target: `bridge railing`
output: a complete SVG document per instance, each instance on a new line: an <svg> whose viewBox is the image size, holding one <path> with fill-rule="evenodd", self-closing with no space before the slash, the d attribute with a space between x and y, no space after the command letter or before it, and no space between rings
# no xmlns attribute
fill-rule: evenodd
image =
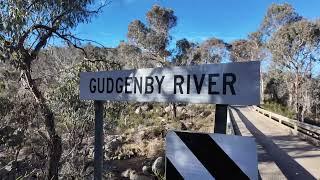
<svg viewBox="0 0 320 180"><path fill-rule="evenodd" d="M302 137L311 143L316 145L319 146L320 146L320 127L312 125L302 122L292 119L286 117L272 112L266 110L256 106L252 106L253 109L261 114L262 114L277 122L290 128L291 128L291 132L296 135L298 135Z"/></svg>
<svg viewBox="0 0 320 180"><path fill-rule="evenodd" d="M231 111L230 107L228 107L227 114L227 130L226 134L235 135L235 132L234 127L231 116Z"/></svg>

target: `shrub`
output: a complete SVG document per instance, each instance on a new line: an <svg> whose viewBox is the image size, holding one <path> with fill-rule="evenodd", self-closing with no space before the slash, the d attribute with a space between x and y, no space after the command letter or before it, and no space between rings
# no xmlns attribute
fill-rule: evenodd
<svg viewBox="0 0 320 180"><path fill-rule="evenodd" d="M295 114L291 109L287 107L272 101L266 101L268 102L264 102L266 103L262 105L262 109L263 108L265 109L281 115L289 118L293 119L295 118Z"/></svg>

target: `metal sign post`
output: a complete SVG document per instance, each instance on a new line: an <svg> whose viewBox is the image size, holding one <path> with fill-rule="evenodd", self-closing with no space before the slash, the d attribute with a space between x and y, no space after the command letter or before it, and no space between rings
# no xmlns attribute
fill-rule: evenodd
<svg viewBox="0 0 320 180"><path fill-rule="evenodd" d="M94 101L95 113L95 135L94 154L94 179L96 180L100 180L102 179L103 165L103 145L104 141L103 130L103 101Z"/></svg>
<svg viewBox="0 0 320 180"><path fill-rule="evenodd" d="M218 133L225 134L227 133L227 123L228 109L228 105L217 104L216 107L215 116L214 133Z"/></svg>

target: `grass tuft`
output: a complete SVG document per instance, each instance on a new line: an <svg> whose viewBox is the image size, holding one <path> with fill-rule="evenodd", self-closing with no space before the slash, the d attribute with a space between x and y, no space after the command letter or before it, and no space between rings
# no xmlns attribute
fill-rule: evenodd
<svg viewBox="0 0 320 180"><path fill-rule="evenodd" d="M289 118L294 119L295 117L295 113L290 109L289 108L275 102L270 101L266 101L268 102L264 102L266 103L262 105L262 109L263 108L270 111L281 115Z"/></svg>

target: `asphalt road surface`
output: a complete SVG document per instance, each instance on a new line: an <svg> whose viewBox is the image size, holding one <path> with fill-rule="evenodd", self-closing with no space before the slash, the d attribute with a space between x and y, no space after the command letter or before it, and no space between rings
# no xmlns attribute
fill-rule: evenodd
<svg viewBox="0 0 320 180"><path fill-rule="evenodd" d="M272 120L265 116L258 113L247 107L233 107L231 110L231 114L238 127L238 133L244 136L252 136L256 139L257 145L259 166L258 164L259 173L262 179L301 179L305 180L314 179L320 179L320 148L310 144L291 132L291 129Z"/></svg>

